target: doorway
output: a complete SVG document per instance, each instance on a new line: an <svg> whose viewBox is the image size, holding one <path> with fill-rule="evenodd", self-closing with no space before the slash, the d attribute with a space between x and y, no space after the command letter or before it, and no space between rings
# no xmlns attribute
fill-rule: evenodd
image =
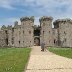
<svg viewBox="0 0 72 72"><path fill-rule="evenodd" d="M36 37L34 39L34 45L36 46L40 46L40 38Z"/></svg>

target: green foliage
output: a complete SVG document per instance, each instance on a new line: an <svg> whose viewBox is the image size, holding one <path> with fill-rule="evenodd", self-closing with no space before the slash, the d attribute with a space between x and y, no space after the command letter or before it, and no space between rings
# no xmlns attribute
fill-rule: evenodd
<svg viewBox="0 0 72 72"><path fill-rule="evenodd" d="M3 48L5 49L0 49L0 72L23 72L26 64L28 62L29 54L31 50L30 48L5 48L7 49Z"/></svg>
<svg viewBox="0 0 72 72"><path fill-rule="evenodd" d="M72 58L72 49L70 48L48 48L48 50L58 55L63 56L68 58Z"/></svg>

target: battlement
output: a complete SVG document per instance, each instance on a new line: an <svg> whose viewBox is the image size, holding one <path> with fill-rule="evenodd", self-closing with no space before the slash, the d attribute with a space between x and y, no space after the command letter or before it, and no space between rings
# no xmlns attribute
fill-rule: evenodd
<svg viewBox="0 0 72 72"><path fill-rule="evenodd" d="M30 20L34 22L34 16L30 16L32 17L24 17L20 18L21 23L22 21L26 21Z"/></svg>
<svg viewBox="0 0 72 72"><path fill-rule="evenodd" d="M53 17L49 16L44 16L40 18L39 21L41 22L42 21L46 21L53 20Z"/></svg>
<svg viewBox="0 0 72 72"><path fill-rule="evenodd" d="M12 25L8 25L7 29L12 29Z"/></svg>
<svg viewBox="0 0 72 72"><path fill-rule="evenodd" d="M68 18L64 19L58 19L52 23L54 24L63 23L64 22L68 22L72 23L72 20Z"/></svg>
<svg viewBox="0 0 72 72"><path fill-rule="evenodd" d="M1 30L6 30L7 28L4 24L1 28Z"/></svg>

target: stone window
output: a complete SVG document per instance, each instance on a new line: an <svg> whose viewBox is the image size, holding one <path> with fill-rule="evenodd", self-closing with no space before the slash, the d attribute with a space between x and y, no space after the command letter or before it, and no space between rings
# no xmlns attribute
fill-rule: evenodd
<svg viewBox="0 0 72 72"><path fill-rule="evenodd" d="M64 40L66 43L66 38Z"/></svg>
<svg viewBox="0 0 72 72"><path fill-rule="evenodd" d="M8 34L7 30L6 29L5 33Z"/></svg>
<svg viewBox="0 0 72 72"><path fill-rule="evenodd" d="M24 30L23 33L24 35Z"/></svg>
<svg viewBox="0 0 72 72"><path fill-rule="evenodd" d="M44 35L44 30L43 33Z"/></svg>
<svg viewBox="0 0 72 72"><path fill-rule="evenodd" d="M7 45L8 45L8 38L5 39L7 40L5 40Z"/></svg>
<svg viewBox="0 0 72 72"><path fill-rule="evenodd" d="M24 44L24 41L23 42Z"/></svg>
<svg viewBox="0 0 72 72"><path fill-rule="evenodd" d="M50 31L49 32L50 34Z"/></svg>
<svg viewBox="0 0 72 72"><path fill-rule="evenodd" d="M31 44L31 41L30 42Z"/></svg>
<svg viewBox="0 0 72 72"><path fill-rule="evenodd" d="M49 42L50 44L50 39Z"/></svg>
<svg viewBox="0 0 72 72"><path fill-rule="evenodd" d="M31 31L29 31L29 34L31 34Z"/></svg>
<svg viewBox="0 0 72 72"><path fill-rule="evenodd" d="M20 40L19 43L20 45Z"/></svg>
<svg viewBox="0 0 72 72"><path fill-rule="evenodd" d="M54 43L55 45L56 41L54 38Z"/></svg>
<svg viewBox="0 0 72 72"><path fill-rule="evenodd" d="M66 32L64 31L65 36L66 34Z"/></svg>

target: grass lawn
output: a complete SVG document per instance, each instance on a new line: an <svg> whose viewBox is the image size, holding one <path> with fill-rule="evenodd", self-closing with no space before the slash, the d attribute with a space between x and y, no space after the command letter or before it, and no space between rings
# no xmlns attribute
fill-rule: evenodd
<svg viewBox="0 0 72 72"><path fill-rule="evenodd" d="M72 49L70 48L48 48L49 51L61 56L68 57L66 58L71 58L72 60Z"/></svg>
<svg viewBox="0 0 72 72"><path fill-rule="evenodd" d="M6 48L2 49L1 47L0 52L0 72L23 72L26 64L27 64L29 56L31 49L29 48L8 48L4 49Z"/></svg>

